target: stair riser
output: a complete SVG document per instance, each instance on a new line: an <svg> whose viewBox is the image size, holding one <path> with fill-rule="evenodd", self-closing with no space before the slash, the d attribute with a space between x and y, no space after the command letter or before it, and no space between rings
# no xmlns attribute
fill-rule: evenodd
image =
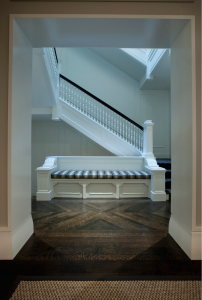
<svg viewBox="0 0 202 300"><path fill-rule="evenodd" d="M165 174L165 178L170 179L171 179L171 172L166 172Z"/></svg>
<svg viewBox="0 0 202 300"><path fill-rule="evenodd" d="M159 167L165 168L167 170L171 170L171 163L158 163Z"/></svg>

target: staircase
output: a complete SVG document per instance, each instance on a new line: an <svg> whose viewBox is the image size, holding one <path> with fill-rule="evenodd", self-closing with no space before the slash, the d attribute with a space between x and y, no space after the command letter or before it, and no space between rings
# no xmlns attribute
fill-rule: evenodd
<svg viewBox="0 0 202 300"><path fill-rule="evenodd" d="M151 120L145 121L144 125L142 126L138 124L97 97L61 74L60 73L60 61L58 60L55 48L47 48L46 52L50 51L50 56L46 53L44 58L46 62L46 65L51 64L49 75L51 83L53 81L58 82L53 87L55 97L56 105L52 107L52 120L62 120L70 125L115 155L120 156L141 156L146 158L145 162L147 166L158 167L156 160L153 154L153 124Z"/></svg>
<svg viewBox="0 0 202 300"><path fill-rule="evenodd" d="M165 168L166 169L165 178L165 185L166 193L168 196L167 200L171 201L171 159L157 159L157 164L158 162L159 167Z"/></svg>
<svg viewBox="0 0 202 300"><path fill-rule="evenodd" d="M144 128L106 103L67 78L60 74L59 77L59 90L58 113L58 117L102 146L116 155L123 156L142 156L143 150L143 134Z"/></svg>
<svg viewBox="0 0 202 300"><path fill-rule="evenodd" d="M51 72L48 72L50 81L54 81L53 89L56 105L52 106L52 119L56 121L61 119L115 155L119 163L124 158L124 165L123 169L125 169L128 159L136 163L134 168L132 163L126 168L129 169L143 170L149 172L152 180L148 183L151 190L150 196L153 201L166 201L165 186L165 169L158 166L155 158L153 154L153 124L151 120L146 120L142 126L138 124L77 84L64 76L60 74L60 63L57 58L56 52L52 49L50 55L45 54L49 64L55 65L50 68ZM49 199L51 194L50 187L50 172L55 171L56 167L62 170L64 169L64 160L70 159L70 163L68 163L67 169L78 169L77 164L79 157L65 157L47 157L45 164L39 169L47 172L47 180L43 181L49 186L43 187L47 189L47 199ZM103 170L103 163L112 170L117 170L117 161L113 160L113 156L109 156L110 164L107 164L107 157L88 157L93 164L92 168L96 166L96 170ZM87 157L81 156L80 159L86 171L89 167L89 163L86 165ZM142 195L143 191L139 185L138 190L135 194ZM55 161L60 161L61 164L55 165ZM45 192L43 188L42 194Z"/></svg>

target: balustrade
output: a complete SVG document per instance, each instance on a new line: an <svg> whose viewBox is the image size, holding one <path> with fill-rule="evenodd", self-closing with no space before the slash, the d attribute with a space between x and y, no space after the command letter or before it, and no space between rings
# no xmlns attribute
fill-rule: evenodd
<svg viewBox="0 0 202 300"><path fill-rule="evenodd" d="M64 101L90 118L102 126L106 128L118 136L143 152L143 131L137 126L130 121L123 117L119 114L114 111L101 103L66 80L61 75L60 80L59 91L59 95L60 99Z"/></svg>

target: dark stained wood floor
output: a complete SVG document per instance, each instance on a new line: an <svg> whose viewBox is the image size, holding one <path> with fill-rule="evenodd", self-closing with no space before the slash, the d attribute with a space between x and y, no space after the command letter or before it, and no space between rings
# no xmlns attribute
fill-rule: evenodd
<svg viewBox="0 0 202 300"><path fill-rule="evenodd" d="M63 200L53 200L49 203L45 202L33 202L33 217L36 237L33 237L33 242L28 243L15 259L18 260L54 261L81 261L86 260L95 261L152 260L170 260L189 259L168 234L168 224L170 216L170 212L169 203L165 202L155 203L147 199L127 200ZM37 242L33 244L36 239L37 237Z"/></svg>
<svg viewBox="0 0 202 300"><path fill-rule="evenodd" d="M50 202L32 202L32 213L34 222L35 232L18 254L13 261L0 261L1 281L2 288L4 292L17 275L42 276L142 276L175 275L179 276L194 275L200 275L201 265L200 261L191 261L168 233L168 227L170 215L170 202L153 202L147 199L97 200L75 200L55 199Z"/></svg>

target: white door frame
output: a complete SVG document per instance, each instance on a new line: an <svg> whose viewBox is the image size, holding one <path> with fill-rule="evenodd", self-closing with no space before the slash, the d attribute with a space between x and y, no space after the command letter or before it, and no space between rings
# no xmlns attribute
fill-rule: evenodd
<svg viewBox="0 0 202 300"><path fill-rule="evenodd" d="M12 73L13 51L13 22L15 18L127 18L131 18L158 19L191 19L191 25L192 35L191 39L192 45L192 160L193 164L192 171L192 231L201 231L201 227L197 227L196 222L196 158L197 160L196 153L196 76L195 53L195 16L175 15L176 16L170 15L109 15L95 14L91 15L83 14L77 14L73 15L67 14L11 14L10 17L9 40L9 64L8 87L8 175L7 179L8 185L8 226L0 229L0 231L11 231L11 181L12 177L11 170L11 156L12 136L11 132L12 116Z"/></svg>

